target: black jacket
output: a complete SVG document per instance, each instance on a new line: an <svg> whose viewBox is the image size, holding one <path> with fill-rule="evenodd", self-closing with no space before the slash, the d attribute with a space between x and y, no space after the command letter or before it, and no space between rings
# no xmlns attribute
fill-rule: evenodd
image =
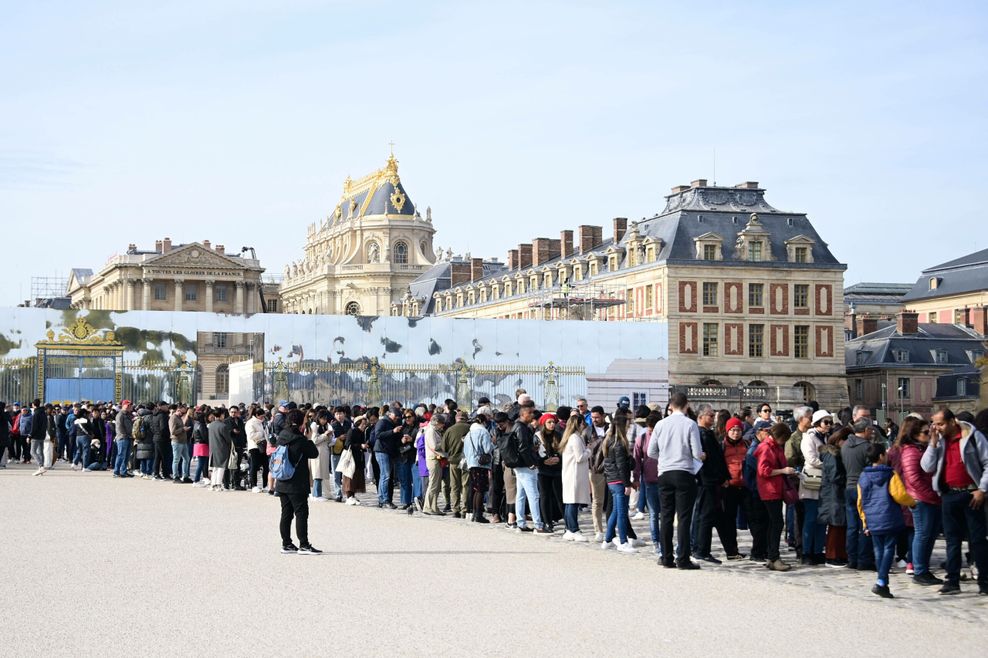
<svg viewBox="0 0 988 658"><path fill-rule="evenodd" d="M631 486L630 476L631 472L631 458L623 442L613 436L605 438L607 453L604 457L603 464L605 483L620 482L627 486Z"/></svg>
<svg viewBox="0 0 988 658"><path fill-rule="evenodd" d="M386 415L379 419L374 429L375 440L374 447L374 452L381 453L385 453L392 457L397 457L398 453L398 437L400 437L400 431L396 432L396 424Z"/></svg>
<svg viewBox="0 0 988 658"><path fill-rule="evenodd" d="M512 430L516 438L519 457L519 463L517 467L531 467L537 465L537 460L534 448L534 433L530 426L520 421L516 421Z"/></svg>
<svg viewBox="0 0 988 658"><path fill-rule="evenodd" d="M46 411L43 407L36 407L32 414L32 425L29 437L33 440L43 440L47 438L48 418Z"/></svg>
<svg viewBox="0 0 988 658"><path fill-rule="evenodd" d="M232 416L227 418L227 423L230 430L231 438L234 446L242 450L246 449L247 445L245 429L244 423L241 417L233 418Z"/></svg>
<svg viewBox="0 0 988 658"><path fill-rule="evenodd" d="M730 479L723 451L721 446L712 430L700 427L701 446L706 456L698 475L700 485L718 487Z"/></svg>
<svg viewBox="0 0 988 658"><path fill-rule="evenodd" d="M279 433L277 440L278 447L284 445L288 447L288 459L295 467L294 474L290 480L276 480L275 489L278 494L308 494L310 490L310 472L308 460L319 457L318 449L313 442L296 431L286 428Z"/></svg>
<svg viewBox="0 0 988 658"><path fill-rule="evenodd" d="M150 419L149 434L148 438L154 441L170 441L170 434L168 426L168 412L157 408L152 414Z"/></svg>

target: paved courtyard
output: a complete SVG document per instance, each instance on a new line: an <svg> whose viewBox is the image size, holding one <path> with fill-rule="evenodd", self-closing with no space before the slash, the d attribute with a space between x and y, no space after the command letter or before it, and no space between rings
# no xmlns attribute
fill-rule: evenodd
<svg viewBox="0 0 988 658"><path fill-rule="evenodd" d="M277 528L279 503L270 496L245 493L215 493L165 482L114 479L105 473L78 473L61 468L35 478L31 467L14 465L0 472L0 500L5 501L0 541L7 568L0 592L8 624L0 655L317 655L672 655L826 655L872 653L907 656L983 656L988 646L988 599L975 596L976 586L965 582L963 595L944 600L932 589L912 586L904 575L893 575L894 602L870 595L871 575L813 566L778 575L747 561L687 573L658 567L649 546L633 557L550 538L541 538L461 521L326 503L311 506L310 539L325 556L282 556Z"/></svg>

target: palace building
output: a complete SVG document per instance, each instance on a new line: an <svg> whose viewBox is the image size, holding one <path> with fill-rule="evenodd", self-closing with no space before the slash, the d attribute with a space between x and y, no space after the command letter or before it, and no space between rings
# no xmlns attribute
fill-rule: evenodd
<svg viewBox="0 0 988 658"><path fill-rule="evenodd" d="M738 402L766 401L787 408L815 398L826 408L846 405L848 398L844 369L843 276L846 267L836 259L804 213L783 212L766 203L764 190L755 181L723 188L700 180L673 188L661 213L629 224L626 218L614 218L611 233L605 237L602 226L584 225L561 233L559 239L536 238L509 251L506 264L479 258L454 258L438 263L410 286L404 298L395 300L391 310L394 315L435 315L449 317L665 322L668 327L668 376L671 389L683 388L692 399L734 408Z"/></svg>
<svg viewBox="0 0 988 658"><path fill-rule="evenodd" d="M434 229L430 209L422 216L405 191L398 174L398 162L392 154L383 168L358 180L346 179L340 201L328 218L308 228L303 258L285 267L280 295L284 313L386 315L413 281L432 266L436 259L433 250Z"/></svg>

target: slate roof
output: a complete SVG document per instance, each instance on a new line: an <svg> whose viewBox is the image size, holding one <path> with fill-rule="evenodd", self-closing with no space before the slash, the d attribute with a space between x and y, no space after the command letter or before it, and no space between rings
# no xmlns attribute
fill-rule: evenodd
<svg viewBox="0 0 988 658"><path fill-rule="evenodd" d="M932 367L953 368L972 366L972 358L984 353L984 337L963 325L927 323L920 323L916 335L900 335L895 323L882 322L879 329L870 333L845 342L845 365L848 372L887 367L901 368L920 367L927 368ZM937 350L945 350L947 357L946 362L937 362L934 355ZM896 352L903 352L908 356L905 361L897 360Z"/></svg>
<svg viewBox="0 0 988 658"><path fill-rule="evenodd" d="M980 398L980 369L973 367L958 369L957 371L941 375L937 378L935 400L940 401L945 401L953 399L959 399ZM961 395L958 385L959 380L965 380L965 389Z"/></svg>
<svg viewBox="0 0 988 658"><path fill-rule="evenodd" d="M924 270L909 292L904 296L903 301L918 301L951 296L977 291L988 290L988 249L984 249ZM936 289L931 289L929 280L934 277L939 279Z"/></svg>
<svg viewBox="0 0 988 658"><path fill-rule="evenodd" d="M912 289L914 284L910 283L885 283L863 282L849 286L844 289L844 299L846 304L856 302L876 304L900 304L904 295Z"/></svg>
<svg viewBox="0 0 988 658"><path fill-rule="evenodd" d="M447 261L438 261L413 281L409 287L412 297L422 299L423 303L420 310L424 316L432 313L434 304L433 293L448 290L451 286L451 263ZM494 261L485 261L483 264L484 278L498 277L506 271L506 266L502 263Z"/></svg>

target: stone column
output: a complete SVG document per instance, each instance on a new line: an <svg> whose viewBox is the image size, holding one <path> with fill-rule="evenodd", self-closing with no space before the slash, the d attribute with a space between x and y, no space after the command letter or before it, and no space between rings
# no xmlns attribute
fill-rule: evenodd
<svg viewBox="0 0 988 658"><path fill-rule="evenodd" d="M234 314L244 314L244 283L240 281L235 282L236 290L235 295Z"/></svg>
<svg viewBox="0 0 988 658"><path fill-rule="evenodd" d="M150 309L151 283L150 279L145 278L143 281L142 308L145 311Z"/></svg>
<svg viewBox="0 0 988 658"><path fill-rule="evenodd" d="M254 312L254 297L253 284L248 282L244 284L245 294L245 312L248 316Z"/></svg>
<svg viewBox="0 0 988 658"><path fill-rule="evenodd" d="M135 310L135 281L129 278L125 283L125 291L126 295L125 306L125 310Z"/></svg>
<svg viewBox="0 0 988 658"><path fill-rule="evenodd" d="M214 281L208 278L205 282L205 312L213 312Z"/></svg>
<svg viewBox="0 0 988 658"><path fill-rule="evenodd" d="M183 287L184 281L181 279L176 279L174 282L175 293L174 310L178 312L182 311L182 305L184 301L184 294Z"/></svg>

